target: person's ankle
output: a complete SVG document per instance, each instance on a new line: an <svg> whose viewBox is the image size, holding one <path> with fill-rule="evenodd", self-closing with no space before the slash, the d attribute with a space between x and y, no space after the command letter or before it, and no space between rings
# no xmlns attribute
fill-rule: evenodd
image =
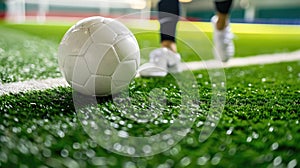
<svg viewBox="0 0 300 168"><path fill-rule="evenodd" d="M221 31L225 29L228 23L228 21L227 21L229 16L227 15L229 14L225 14L219 13L217 14L218 18L218 19L216 23L216 29L220 31Z"/></svg>
<svg viewBox="0 0 300 168"><path fill-rule="evenodd" d="M165 40L161 42L161 47L163 47L167 48L176 53L177 53L177 46L175 42L170 40Z"/></svg>

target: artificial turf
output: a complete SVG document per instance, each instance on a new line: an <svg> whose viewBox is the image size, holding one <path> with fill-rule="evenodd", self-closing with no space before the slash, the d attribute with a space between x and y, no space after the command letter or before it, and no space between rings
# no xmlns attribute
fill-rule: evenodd
<svg viewBox="0 0 300 168"><path fill-rule="evenodd" d="M210 102L213 85L206 70L194 71L199 91L199 109L196 120L187 136L171 149L154 156L142 158L132 158L115 154L104 149L93 140L85 133L74 109L71 87L62 87L41 91L32 91L24 93L5 95L0 97L0 109L1 113L0 122L0 167L7 167L112 167L242 167L299 167L300 156L299 152L300 130L299 120L300 116L299 104L300 96L300 62L292 62L267 65L263 65L225 69L226 79L226 104L219 123L211 136L204 142L199 142L198 137L203 126L207 111L210 106ZM136 78L131 84L129 89L137 109L144 109L147 95L151 88L161 88L165 93L167 100L167 105L162 111L161 106L154 107L153 113L163 111L162 116L154 122L139 124L123 116L108 97L99 100L99 106L102 110L101 114L105 115L106 119L131 135L148 136L161 131L170 125L171 120L175 120L178 113L177 106L181 106L179 102L181 92L172 76L168 75L164 78Z"/></svg>
<svg viewBox="0 0 300 168"><path fill-rule="evenodd" d="M0 25L0 32L1 36L0 43L0 79L2 83L21 81L32 79L42 79L50 77L57 77L61 76L58 68L57 57L57 51L59 43L65 32L71 27L71 23L66 25L42 24L14 24L2 22ZM261 54L267 54L296 51L300 49L299 26L267 25L233 24L232 27L235 37L234 41L236 46L236 57L243 57ZM178 50L182 56L182 60L186 62L193 61L199 61L205 59L213 59L212 53L211 32L211 28L209 23L200 23L180 22L177 34L178 36ZM138 40L141 51L141 63L147 62L149 52L159 46L159 36L158 25L155 21L151 21L150 27L134 27L134 25L128 25ZM190 28L191 24L194 27Z"/></svg>
<svg viewBox="0 0 300 168"><path fill-rule="evenodd" d="M1 36L0 41L0 82L5 83L28 80L33 79L43 79L51 77L60 77L61 75L58 68L57 56L56 56L58 44L52 41L28 34L23 31L7 28L0 26L0 32Z"/></svg>
<svg viewBox="0 0 300 168"><path fill-rule="evenodd" d="M300 131L299 120L300 116L299 105L300 63L296 62L225 69L226 79L226 104L220 121L215 130L208 140L202 143L197 140L210 105L212 83L207 72L203 70L194 72L199 88L199 108L197 112L197 117L189 134L173 148L158 155L142 158L132 158L118 155L104 149L87 135L83 129L74 107L71 88L60 87L43 91L32 91L24 93L4 95L0 96L0 167L148 167L253 167L299 167L300 158L299 151ZM19 24L0 23L0 82L4 83L61 76L58 67L56 55L58 44L63 35L71 25L53 25ZM151 100L157 101L150 114L138 113L142 118L156 114L161 116L146 124L137 123L125 117L109 98L100 99L99 106L102 115L106 117L113 125L118 125L118 129L126 131L131 135L140 136L146 136L153 135L162 131L172 123L180 113L180 89L173 78L169 75L165 78L136 78L130 86L130 91L134 105L127 108L142 111L147 106L148 92L153 88L161 88L167 99L166 106L161 106L154 94ZM256 25L233 24L233 31L235 32L236 56L241 57L252 55L293 51L299 49L299 31L298 26ZM188 32L180 22L178 48L184 61L194 61L208 57L211 53L211 30L206 23L195 23L203 32ZM159 46L159 36L157 26L144 33L143 29L130 27L137 39L142 50L142 62L148 60L148 52L152 49ZM195 50L199 51L200 55L195 54Z"/></svg>

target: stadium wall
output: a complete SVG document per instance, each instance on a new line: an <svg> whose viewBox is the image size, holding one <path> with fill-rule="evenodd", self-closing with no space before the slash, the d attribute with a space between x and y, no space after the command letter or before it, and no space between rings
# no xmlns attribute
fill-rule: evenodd
<svg viewBox="0 0 300 168"><path fill-rule="evenodd" d="M257 9L257 10L255 14L255 19L251 22L256 23L268 23L273 24L271 23L284 24L300 24L300 7L290 7L288 8L271 8L273 9L267 8L263 8ZM198 19L204 21L209 21L212 16L214 15L214 11L210 10L206 10L204 11L195 11L191 12L187 11L187 16L189 17ZM231 20L235 22L249 22L244 19L245 11L244 9L238 8L234 8L231 12Z"/></svg>

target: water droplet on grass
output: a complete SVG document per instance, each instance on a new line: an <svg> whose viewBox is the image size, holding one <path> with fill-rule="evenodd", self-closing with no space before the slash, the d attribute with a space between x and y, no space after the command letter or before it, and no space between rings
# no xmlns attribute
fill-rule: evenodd
<svg viewBox="0 0 300 168"><path fill-rule="evenodd" d="M221 82L221 87L225 87L225 82Z"/></svg>
<svg viewBox="0 0 300 168"><path fill-rule="evenodd" d="M271 162L271 161L273 158L273 154L271 153L264 155L263 158L265 162Z"/></svg>
<svg viewBox="0 0 300 168"><path fill-rule="evenodd" d="M258 139L259 135L258 133L254 132L253 131L252 136L254 139Z"/></svg>
<svg viewBox="0 0 300 168"><path fill-rule="evenodd" d="M18 144L17 147L19 151L23 154L25 154L29 153L29 151L27 147L23 144Z"/></svg>
<svg viewBox="0 0 300 168"><path fill-rule="evenodd" d="M89 146L92 148L96 148L98 144L97 143L97 142L90 140L89 142Z"/></svg>
<svg viewBox="0 0 300 168"><path fill-rule="evenodd" d="M177 155L179 152L179 150L175 147L170 150L170 154L173 156Z"/></svg>
<svg viewBox="0 0 300 168"><path fill-rule="evenodd" d="M51 153L52 154L50 149L44 148L46 149L43 149L42 153L44 157L51 157Z"/></svg>
<svg viewBox="0 0 300 168"><path fill-rule="evenodd" d="M21 132L21 128L19 127L13 127L12 130L14 133L17 133Z"/></svg>
<svg viewBox="0 0 300 168"><path fill-rule="evenodd" d="M134 162L129 161L125 163L123 167L126 168L136 168L136 166Z"/></svg>
<svg viewBox="0 0 300 168"><path fill-rule="evenodd" d="M134 126L132 124L128 124L127 126L128 128L132 128Z"/></svg>
<svg viewBox="0 0 300 168"><path fill-rule="evenodd" d="M144 153L148 154L149 153L153 150L152 149L150 145L145 145L143 148Z"/></svg>
<svg viewBox="0 0 300 168"><path fill-rule="evenodd" d="M236 154L236 150L238 150L234 147L233 147L229 149L228 154L232 156Z"/></svg>
<svg viewBox="0 0 300 168"><path fill-rule="evenodd" d="M210 156L208 155L204 155L206 156L199 157L197 160L197 164L202 166L205 165L210 158Z"/></svg>
<svg viewBox="0 0 300 168"><path fill-rule="evenodd" d="M217 154L216 153L212 159L211 158L211 163L212 165L216 165L220 163L218 162L220 162L222 158L222 154L218 153Z"/></svg>
<svg viewBox="0 0 300 168"><path fill-rule="evenodd" d="M290 72L294 71L293 70L293 67L289 66L287 66L287 70Z"/></svg>
<svg viewBox="0 0 300 168"><path fill-rule="evenodd" d="M196 126L199 127L203 125L205 123L203 121L199 121Z"/></svg>
<svg viewBox="0 0 300 168"><path fill-rule="evenodd" d="M105 166L106 164L106 158L102 157L93 157L91 161L93 165L98 166Z"/></svg>
<svg viewBox="0 0 300 168"><path fill-rule="evenodd" d="M252 137L248 136L250 137L247 137L246 142L251 142L252 141Z"/></svg>
<svg viewBox="0 0 300 168"><path fill-rule="evenodd" d="M118 132L118 136L122 138L128 138L129 135L128 132L122 130Z"/></svg>
<svg viewBox="0 0 300 168"><path fill-rule="evenodd" d="M88 122L86 120L82 120L82 124L85 126L87 126Z"/></svg>
<svg viewBox="0 0 300 168"><path fill-rule="evenodd" d="M115 143L113 146L113 147L116 151L120 151L122 149L122 145L118 143Z"/></svg>
<svg viewBox="0 0 300 168"><path fill-rule="evenodd" d="M73 149L79 149L80 147L80 143L76 142L74 143L73 144Z"/></svg>
<svg viewBox="0 0 300 168"><path fill-rule="evenodd" d="M280 165L282 161L282 157L281 156L277 156L273 161L273 164L275 167Z"/></svg>
<svg viewBox="0 0 300 168"><path fill-rule="evenodd" d="M60 154L61 154L62 157L68 157L69 153L70 152L66 149L63 149Z"/></svg>
<svg viewBox="0 0 300 168"><path fill-rule="evenodd" d="M0 124L0 130L4 131L5 129L5 127L4 126Z"/></svg>
<svg viewBox="0 0 300 168"><path fill-rule="evenodd" d="M37 146L33 145L31 145L29 151L30 149L30 153L34 155L37 155L39 152L39 150Z"/></svg>
<svg viewBox="0 0 300 168"><path fill-rule="evenodd" d="M271 150L277 150L279 146L280 145L276 142L271 145Z"/></svg>
<svg viewBox="0 0 300 168"><path fill-rule="evenodd" d="M187 144L192 145L194 143L194 139L192 137L188 137L190 138L187 138Z"/></svg>
<svg viewBox="0 0 300 168"><path fill-rule="evenodd" d="M274 127L271 126L268 131L271 132L275 131L274 130Z"/></svg>
<svg viewBox="0 0 300 168"><path fill-rule="evenodd" d="M173 139L169 139L167 142L167 144L171 146L172 145L173 145L175 141Z"/></svg>
<svg viewBox="0 0 300 168"><path fill-rule="evenodd" d="M290 161L287 166L289 168L295 168L297 165L297 161L298 160L294 159Z"/></svg>
<svg viewBox="0 0 300 168"><path fill-rule="evenodd" d="M103 132L107 135L111 135L112 133L112 131L108 129L107 129Z"/></svg>
<svg viewBox="0 0 300 168"><path fill-rule="evenodd" d="M67 167L78 168L80 168L80 165L74 160L70 158L67 158L63 160L63 164Z"/></svg>
<svg viewBox="0 0 300 168"><path fill-rule="evenodd" d="M182 158L180 161L181 166L185 167L189 165L191 163L191 159L190 158L186 156L187 157Z"/></svg>
<svg viewBox="0 0 300 168"><path fill-rule="evenodd" d="M112 125L115 129L119 128L119 124L115 123L111 123Z"/></svg>
<svg viewBox="0 0 300 168"><path fill-rule="evenodd" d="M65 134L62 130L58 130L57 133L57 135L61 138L62 138L66 135Z"/></svg>
<svg viewBox="0 0 300 168"><path fill-rule="evenodd" d="M87 157L92 158L94 157L96 153L95 152L94 150L90 149L87 151L86 152Z"/></svg>
<svg viewBox="0 0 300 168"><path fill-rule="evenodd" d="M119 122L120 125L125 125L125 121L122 120L120 121Z"/></svg>
<svg viewBox="0 0 300 168"><path fill-rule="evenodd" d="M233 131L234 127L230 127L226 132L227 135L231 135Z"/></svg>
<svg viewBox="0 0 300 168"><path fill-rule="evenodd" d="M130 155L134 155L136 150L134 149L136 148L132 147L128 146L127 149L127 153Z"/></svg>
<svg viewBox="0 0 300 168"><path fill-rule="evenodd" d="M31 128L27 128L26 131L29 135L30 134L32 133L32 129Z"/></svg>
<svg viewBox="0 0 300 168"><path fill-rule="evenodd" d="M77 151L73 153L73 158L75 158L77 160L81 159L83 155L82 152Z"/></svg>
<svg viewBox="0 0 300 168"><path fill-rule="evenodd" d="M171 166L169 164L165 163L161 164L160 164L156 167L159 168L171 168Z"/></svg>
<svg viewBox="0 0 300 168"><path fill-rule="evenodd" d="M44 144L46 147L50 147L52 144L50 139L46 139L44 143Z"/></svg>
<svg viewBox="0 0 300 168"><path fill-rule="evenodd" d="M8 158L6 153L2 152L0 152L0 164L1 162L6 163Z"/></svg>
<svg viewBox="0 0 300 168"><path fill-rule="evenodd" d="M203 78L203 75L202 74L198 74L197 77L197 78L201 78L199 79Z"/></svg>
<svg viewBox="0 0 300 168"><path fill-rule="evenodd" d="M294 137L290 134L288 134L286 138L288 139L286 140L292 140L293 138Z"/></svg>

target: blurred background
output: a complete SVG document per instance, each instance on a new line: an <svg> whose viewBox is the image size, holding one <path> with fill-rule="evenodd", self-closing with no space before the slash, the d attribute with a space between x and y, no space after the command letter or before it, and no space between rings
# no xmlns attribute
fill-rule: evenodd
<svg viewBox="0 0 300 168"><path fill-rule="evenodd" d="M150 16L149 11L155 11L159 0L0 0L0 18L15 22L19 22L29 21L44 22L47 20L71 18L81 18L95 15L99 15L109 17L117 17L121 15L137 12L143 12L140 17L147 19L154 18L157 16ZM233 22L267 23L286 24L300 24L300 0L235 0L231 15ZM190 20L201 21L208 21L214 13L212 0L180 0L182 3L182 16Z"/></svg>

